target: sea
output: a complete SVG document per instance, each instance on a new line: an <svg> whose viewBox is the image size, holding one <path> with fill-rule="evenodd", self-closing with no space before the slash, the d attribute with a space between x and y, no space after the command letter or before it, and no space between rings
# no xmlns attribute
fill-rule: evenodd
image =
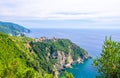
<svg viewBox="0 0 120 78"><path fill-rule="evenodd" d="M100 74L96 71L98 70L92 66L93 61L96 57L100 57L101 52L102 48L102 46L104 43L105 37L109 38L112 37L112 40L116 41L120 41L120 29L42 29L36 28L38 29L31 29L31 33L27 34L27 36L35 38L43 37L44 36L48 38L54 38L52 37L61 38L70 39L71 41L87 51L89 55L93 57L93 59L89 59L84 61L84 63L79 64L75 64L71 67L73 68L68 68L65 70L73 74L74 78L94 78L98 75Z"/></svg>

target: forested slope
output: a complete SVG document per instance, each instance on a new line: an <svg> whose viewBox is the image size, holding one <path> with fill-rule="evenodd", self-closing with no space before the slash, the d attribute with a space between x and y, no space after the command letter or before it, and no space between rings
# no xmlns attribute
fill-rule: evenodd
<svg viewBox="0 0 120 78"><path fill-rule="evenodd" d="M40 38L38 39L30 38L23 36L24 37L18 36L9 36L5 34L1 33L0 34L0 77L3 78L54 78L58 77L58 76L63 69L67 67L70 67L72 63L80 62L89 57L87 52L83 49L78 46L70 41L71 40L65 39L46 39ZM73 78L73 77L71 74L67 73L64 74L68 74L64 76L68 76L68 78Z"/></svg>

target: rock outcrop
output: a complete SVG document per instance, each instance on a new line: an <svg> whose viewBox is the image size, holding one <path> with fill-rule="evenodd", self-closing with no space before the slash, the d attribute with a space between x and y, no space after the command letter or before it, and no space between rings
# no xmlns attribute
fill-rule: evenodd
<svg viewBox="0 0 120 78"><path fill-rule="evenodd" d="M71 40L65 39L50 39L43 37L45 38L35 39L35 41L31 43L31 45L33 49L33 50L39 57L40 58L45 59L48 63L49 64L53 65L53 67L50 67L48 66L49 69L45 69L50 73L53 72L56 77L57 78L60 73L66 69L64 68L72 68L72 64L77 63L82 63L84 60L89 58L88 53L83 49L78 46L70 41Z"/></svg>

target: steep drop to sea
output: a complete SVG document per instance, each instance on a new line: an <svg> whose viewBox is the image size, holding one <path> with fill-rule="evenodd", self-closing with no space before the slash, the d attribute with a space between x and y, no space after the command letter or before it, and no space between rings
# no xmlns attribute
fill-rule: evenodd
<svg viewBox="0 0 120 78"><path fill-rule="evenodd" d="M81 64L77 64L73 65L73 68L68 68L66 69L67 71L72 73L73 74L75 78L96 78L94 77L98 74L95 68L93 68L91 64L92 64L94 58L98 57L97 56L99 57L102 49L102 45L105 38L105 36L112 36L112 39L116 41L119 41L120 37L119 34L120 34L119 30L115 29L30 29L33 31L29 34L26 35L36 38L43 36L45 36L49 38L55 37L60 38L65 38L70 39L70 40L86 50L89 54L90 55L93 57L93 59L91 59L84 61L85 62Z"/></svg>

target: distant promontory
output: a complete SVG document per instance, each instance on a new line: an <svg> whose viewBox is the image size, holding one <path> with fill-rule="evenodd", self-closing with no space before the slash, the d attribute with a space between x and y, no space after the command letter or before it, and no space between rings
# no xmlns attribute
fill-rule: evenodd
<svg viewBox="0 0 120 78"><path fill-rule="evenodd" d="M0 20L0 32L5 33L10 35L17 36L25 35L25 34L30 32L30 30L20 25L14 23L8 22L1 22Z"/></svg>

